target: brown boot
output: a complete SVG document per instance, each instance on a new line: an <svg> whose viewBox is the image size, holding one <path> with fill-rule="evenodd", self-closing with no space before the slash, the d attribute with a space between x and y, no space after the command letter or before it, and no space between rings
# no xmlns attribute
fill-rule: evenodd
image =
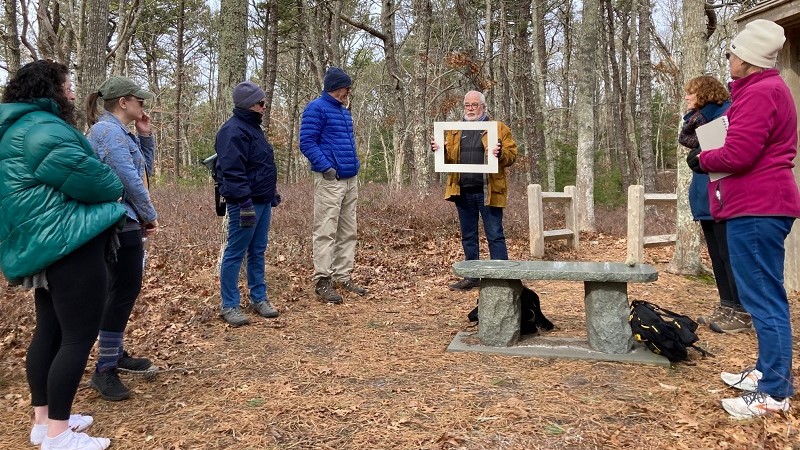
<svg viewBox="0 0 800 450"><path fill-rule="evenodd" d="M338 304L342 303L342 298L336 291L333 286L331 279L326 277L318 279L315 288L315 292L320 298L323 302L327 303Z"/></svg>
<svg viewBox="0 0 800 450"><path fill-rule="evenodd" d="M349 279L344 281L340 281L336 283L336 287L338 287L354 293L360 296L364 296L366 294L366 290L362 287L355 284Z"/></svg>

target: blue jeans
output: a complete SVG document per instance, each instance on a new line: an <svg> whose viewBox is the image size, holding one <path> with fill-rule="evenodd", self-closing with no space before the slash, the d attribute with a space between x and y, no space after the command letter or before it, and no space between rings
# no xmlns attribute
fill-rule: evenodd
<svg viewBox="0 0 800 450"><path fill-rule="evenodd" d="M238 278L242 262L247 254L246 272L251 302L258 303L267 300L267 288L265 278L265 253L268 242L268 235L271 217L271 204L253 204L256 214L256 226L243 228L239 226L239 206L235 203L227 203L228 221L228 232L227 241L220 267L220 279L222 308L240 307L240 295L238 287Z"/></svg>
<svg viewBox="0 0 800 450"><path fill-rule="evenodd" d="M758 390L774 397L789 397L793 395L791 367L792 363L792 338L788 299L784 286L784 262L785 252L784 241L791 229L795 218L781 217L742 217L727 220L727 235L729 255L740 300L744 307L751 315L758 339L758 356L756 368L764 374L758 385Z"/></svg>
<svg viewBox="0 0 800 450"><path fill-rule="evenodd" d="M483 221L484 229L488 243L490 259L507 260L508 256L503 227L503 208L484 205L484 195L482 191L478 193L463 193L454 199L459 218L462 242L466 260L479 260L479 241L478 228L479 214Z"/></svg>

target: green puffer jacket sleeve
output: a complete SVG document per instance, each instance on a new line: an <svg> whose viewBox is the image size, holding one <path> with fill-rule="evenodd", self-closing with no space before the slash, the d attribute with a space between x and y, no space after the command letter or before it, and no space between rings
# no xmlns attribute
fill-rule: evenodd
<svg viewBox="0 0 800 450"><path fill-rule="evenodd" d="M119 179L110 168L97 159L88 141L75 130L64 130L64 123L52 122L40 122L38 127L29 131L23 139L23 153L27 165L34 168L33 177L76 200L85 203L99 203L118 200L122 194L122 185Z"/></svg>

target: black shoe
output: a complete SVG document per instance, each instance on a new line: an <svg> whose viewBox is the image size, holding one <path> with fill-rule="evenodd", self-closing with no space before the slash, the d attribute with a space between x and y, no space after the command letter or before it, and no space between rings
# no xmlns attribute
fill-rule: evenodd
<svg viewBox="0 0 800 450"><path fill-rule="evenodd" d="M320 278L317 282L315 288L315 293L320 297L322 301L327 303L338 304L342 303L342 298L336 291L330 278Z"/></svg>
<svg viewBox="0 0 800 450"><path fill-rule="evenodd" d="M451 290L462 291L467 291L471 290L480 286L480 280L471 278L463 278L463 279L455 283L449 285Z"/></svg>
<svg viewBox="0 0 800 450"><path fill-rule="evenodd" d="M366 295L366 291L363 287L359 286L354 283L349 279L336 283L336 286L344 289L350 292L352 292L360 296Z"/></svg>
<svg viewBox="0 0 800 450"><path fill-rule="evenodd" d="M89 385L97 391L103 399L111 401L119 401L127 399L130 397L130 391L120 380L116 371L109 371L107 372L95 372L92 376Z"/></svg>
<svg viewBox="0 0 800 450"><path fill-rule="evenodd" d="M123 351L122 357L118 360L118 364L117 366L118 370L125 372L140 373L144 373L151 369L152 365L152 361L150 359L146 358L131 357L127 351Z"/></svg>

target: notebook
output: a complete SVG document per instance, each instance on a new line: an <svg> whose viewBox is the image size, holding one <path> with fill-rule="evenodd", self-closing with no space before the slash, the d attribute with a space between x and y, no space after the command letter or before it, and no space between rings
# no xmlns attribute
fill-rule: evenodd
<svg viewBox="0 0 800 450"><path fill-rule="evenodd" d="M701 150L703 151L720 148L724 145L729 123L727 115L723 115L712 121L699 127L695 130ZM712 182L730 175L730 173L710 172L709 177Z"/></svg>

